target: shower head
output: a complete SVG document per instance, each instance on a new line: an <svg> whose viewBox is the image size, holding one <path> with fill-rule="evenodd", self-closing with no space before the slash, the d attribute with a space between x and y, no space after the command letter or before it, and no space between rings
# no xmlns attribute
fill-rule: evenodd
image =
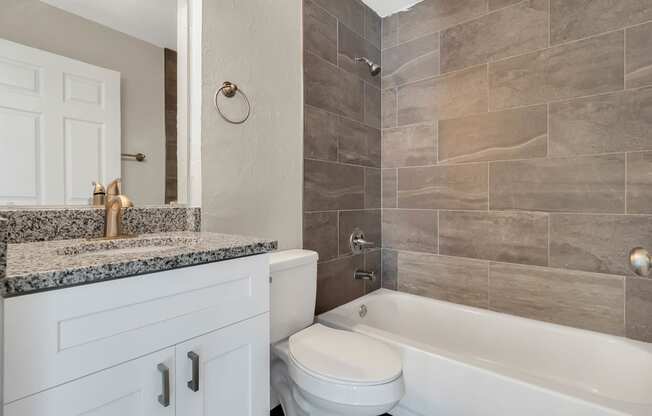
<svg viewBox="0 0 652 416"><path fill-rule="evenodd" d="M373 62L367 58L365 57L357 57L355 58L356 62L363 62L369 67L370 73L372 76L376 76L380 74L381 70L381 66Z"/></svg>

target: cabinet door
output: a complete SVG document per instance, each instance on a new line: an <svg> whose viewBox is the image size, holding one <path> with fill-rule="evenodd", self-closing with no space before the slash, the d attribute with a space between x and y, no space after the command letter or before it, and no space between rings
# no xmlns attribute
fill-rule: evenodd
<svg viewBox="0 0 652 416"><path fill-rule="evenodd" d="M241 416L258 416L269 415L269 314L265 313L256 317L176 346L177 378L177 414L187 416L213 416L218 415Z"/></svg>
<svg viewBox="0 0 652 416"><path fill-rule="evenodd" d="M169 416L173 416L175 407L174 399L174 349L170 348L60 386L21 400L4 405L4 416Z"/></svg>

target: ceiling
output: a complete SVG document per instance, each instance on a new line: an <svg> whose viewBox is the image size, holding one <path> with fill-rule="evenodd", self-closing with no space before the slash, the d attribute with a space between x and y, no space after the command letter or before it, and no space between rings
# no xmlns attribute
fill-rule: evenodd
<svg viewBox="0 0 652 416"><path fill-rule="evenodd" d="M381 17L385 17L390 15L407 9L424 0L362 0L364 3L378 13Z"/></svg>
<svg viewBox="0 0 652 416"><path fill-rule="evenodd" d="M176 30L177 20L177 0L52 0L40 0L45 3L77 15L158 46L176 50L177 36Z"/></svg>

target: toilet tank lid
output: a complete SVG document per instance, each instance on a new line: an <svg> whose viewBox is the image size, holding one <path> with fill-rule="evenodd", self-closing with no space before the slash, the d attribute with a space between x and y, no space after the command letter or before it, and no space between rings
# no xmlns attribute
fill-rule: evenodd
<svg viewBox="0 0 652 416"><path fill-rule="evenodd" d="M292 268L313 263L316 264L318 259L318 253L310 250L295 249L289 250L274 252L270 255L270 271L272 273Z"/></svg>

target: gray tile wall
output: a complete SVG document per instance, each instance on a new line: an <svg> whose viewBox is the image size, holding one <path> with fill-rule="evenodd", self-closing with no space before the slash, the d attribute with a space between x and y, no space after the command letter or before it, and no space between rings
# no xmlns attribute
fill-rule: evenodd
<svg viewBox="0 0 652 416"><path fill-rule="evenodd" d="M410 10L384 18L381 31L383 70L381 86L382 282L384 287L493 310L652 342L652 280L633 276L628 266L628 250L639 245L652 249L652 17L651 0L425 0Z"/></svg>
<svg viewBox="0 0 652 416"><path fill-rule="evenodd" d="M316 312L320 313L338 306L380 287L381 263L381 183L386 176L381 171L381 125L384 121L381 111L381 100L388 100L381 93L381 77L371 77L367 66L355 62L355 57L364 56L380 64L382 28L380 17L359 0L303 0L304 30L304 221L303 230L304 248L319 252L317 305ZM352 255L347 239L355 227L363 229L368 240L378 243L379 248L364 255ZM366 284L352 279L356 268L377 271L380 280ZM434 141L426 145L434 152ZM434 131L431 125L430 132L434 140Z"/></svg>

